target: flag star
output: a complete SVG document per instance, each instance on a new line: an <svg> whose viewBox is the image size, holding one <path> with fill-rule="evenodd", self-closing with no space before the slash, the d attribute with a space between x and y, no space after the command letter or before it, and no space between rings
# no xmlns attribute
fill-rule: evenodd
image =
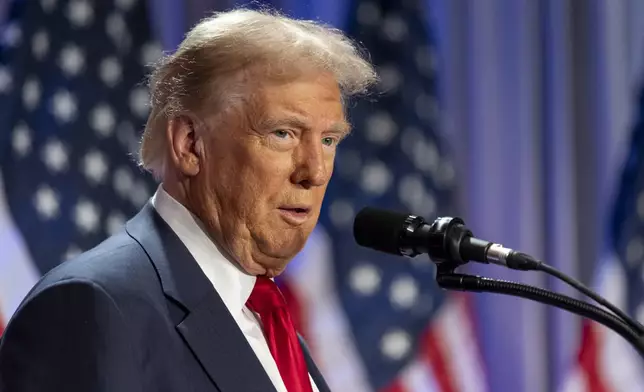
<svg viewBox="0 0 644 392"><path fill-rule="evenodd" d="M127 27L124 19L122 15L118 12L114 12L109 15L106 19L106 30L108 34L115 40L121 39L121 34Z"/></svg>
<svg viewBox="0 0 644 392"><path fill-rule="evenodd" d="M423 178L418 174L407 174L400 180L398 190L398 196L406 207L420 215L432 215L436 207L436 203L433 196L428 193L425 186Z"/></svg>
<svg viewBox="0 0 644 392"><path fill-rule="evenodd" d="M426 216L430 216L436 214L436 199L432 193L426 193L419 204L417 211Z"/></svg>
<svg viewBox="0 0 644 392"><path fill-rule="evenodd" d="M134 187L130 191L130 195L131 201L136 207L140 207L144 205L148 201L150 194L144 181L140 180L135 183Z"/></svg>
<svg viewBox="0 0 644 392"><path fill-rule="evenodd" d="M644 255L644 243L641 237L637 236L633 236L628 243L626 249L626 261L632 266L637 266L641 262Z"/></svg>
<svg viewBox="0 0 644 392"><path fill-rule="evenodd" d="M142 46L141 53L141 65L146 66L156 63L162 56L163 53L160 44L157 42L148 42Z"/></svg>
<svg viewBox="0 0 644 392"><path fill-rule="evenodd" d="M417 282L410 276L402 276L394 279L390 287L390 293L389 293L391 305L401 308L407 309L411 308L415 305L419 292Z"/></svg>
<svg viewBox="0 0 644 392"><path fill-rule="evenodd" d="M374 26L378 24L380 20L381 16L381 11L378 5L372 1L361 1L357 11L357 19L359 24L363 25Z"/></svg>
<svg viewBox="0 0 644 392"><path fill-rule="evenodd" d="M429 293L425 295L419 295L413 306L413 308L409 309L415 316L419 316L424 317L430 316L435 309L435 297ZM431 262L424 260L426 266L430 266L435 269L435 265ZM415 258L411 260L419 259ZM422 258L418 260L423 260Z"/></svg>
<svg viewBox="0 0 644 392"><path fill-rule="evenodd" d="M69 260L81 254L82 250L77 246L73 244L71 244L68 248L63 256L63 261Z"/></svg>
<svg viewBox="0 0 644 392"><path fill-rule="evenodd" d="M23 121L14 127L12 137L12 146L15 152L19 156L24 157L30 152L32 143L32 138L31 131L27 125Z"/></svg>
<svg viewBox="0 0 644 392"><path fill-rule="evenodd" d="M19 46L22 40L22 30L18 23L14 22L6 26L2 34L2 42L5 47L11 48Z"/></svg>
<svg viewBox="0 0 644 392"><path fill-rule="evenodd" d="M389 113L381 110L370 115L366 121L366 139L380 145L385 145L389 144L398 131L398 127L392 119Z"/></svg>
<svg viewBox="0 0 644 392"><path fill-rule="evenodd" d="M415 104L415 110L418 117L425 120L429 121L433 121L438 117L439 113L438 103L434 96L424 94L420 94L416 97Z"/></svg>
<svg viewBox="0 0 644 392"><path fill-rule="evenodd" d="M22 90L22 94L23 104L26 109L31 111L35 109L39 103L41 98L41 93L42 93L40 84L38 80L33 78L28 78L23 85Z"/></svg>
<svg viewBox="0 0 644 392"><path fill-rule="evenodd" d="M401 329L394 329L384 334L380 343L380 349L382 353L387 359L394 360L401 360L407 355L408 355L411 349L411 339L408 333Z"/></svg>
<svg viewBox="0 0 644 392"><path fill-rule="evenodd" d="M413 197L420 195L422 196L425 192L424 179L418 174L408 174L403 177L400 181L399 186L399 198L402 200L408 200L410 196Z"/></svg>
<svg viewBox="0 0 644 392"><path fill-rule="evenodd" d="M113 235L123 227L126 222L126 218L122 213L118 212L112 211L109 215L106 221L106 225L105 230L109 235Z"/></svg>
<svg viewBox="0 0 644 392"><path fill-rule="evenodd" d="M85 234L89 234L95 232L98 228L99 224L100 212L98 208L94 203L87 200L82 200L77 203L74 210L74 221L79 230Z"/></svg>
<svg viewBox="0 0 644 392"><path fill-rule="evenodd" d="M47 167L51 172L56 173L64 171L68 166L68 160L69 154L68 149L61 141L54 139L48 142L45 146L42 153L42 157L43 161Z"/></svg>
<svg viewBox="0 0 644 392"><path fill-rule="evenodd" d="M366 296L374 295L380 288L381 282L381 275L376 267L369 263L361 263L352 269L349 275L349 284L352 290L357 293Z"/></svg>
<svg viewBox="0 0 644 392"><path fill-rule="evenodd" d="M40 3L42 10L46 13L48 13L52 12L57 5L57 0L41 0Z"/></svg>
<svg viewBox="0 0 644 392"><path fill-rule="evenodd" d="M385 93L393 93L399 88L402 83L403 78L400 72L396 66L392 65L387 65L379 67L378 72L381 80L379 86L380 90Z"/></svg>
<svg viewBox="0 0 644 392"><path fill-rule="evenodd" d="M11 89L13 84L13 81L11 73L8 68L4 66L0 66L0 94L8 93Z"/></svg>
<svg viewBox="0 0 644 392"><path fill-rule="evenodd" d="M450 187L453 183L455 178L455 171L453 166L451 162L447 160L442 160L437 173L434 179L438 187L442 188L446 188Z"/></svg>
<svg viewBox="0 0 644 392"><path fill-rule="evenodd" d="M133 176L129 168L124 166L119 168L114 172L113 181L113 186L115 190L119 195L121 197L125 199L129 198L130 193L134 183Z"/></svg>
<svg viewBox="0 0 644 392"><path fill-rule="evenodd" d="M365 191L375 195L381 195L385 193L392 181L392 175L389 169L380 161L372 161L364 166L362 170L361 187Z"/></svg>
<svg viewBox="0 0 644 392"><path fill-rule="evenodd" d="M425 138L422 131L418 127L410 126L406 127L402 133L401 141L401 145L402 149L407 156L412 157L415 155L417 149L417 145L425 143Z"/></svg>
<svg viewBox="0 0 644 392"><path fill-rule="evenodd" d="M106 30L108 35L112 40L115 46L119 49L121 53L128 51L130 49L132 38L130 34L126 23L122 15L118 12L114 12L106 18Z"/></svg>
<svg viewBox="0 0 644 392"><path fill-rule="evenodd" d="M40 187L36 193L34 199L35 207L40 216L44 220L49 220L55 218L59 214L60 204L59 197L55 191L50 187L45 185Z"/></svg>
<svg viewBox="0 0 644 392"><path fill-rule="evenodd" d="M137 0L116 0L116 6L120 8L121 10L125 11L129 11L135 4Z"/></svg>
<svg viewBox="0 0 644 392"><path fill-rule="evenodd" d="M91 128L95 130L99 135L105 137L109 136L113 133L115 125L115 116L114 112L111 107L106 104L102 103L95 107L90 113L90 124Z"/></svg>
<svg viewBox="0 0 644 392"><path fill-rule="evenodd" d="M105 156L100 152L95 150L85 155L83 162L83 171L86 176L90 182L95 185L104 182L106 176L108 171L108 165Z"/></svg>
<svg viewBox="0 0 644 392"><path fill-rule="evenodd" d="M34 34L32 38L32 52L35 58L41 60L48 54L50 44L49 37L46 31L42 30Z"/></svg>
<svg viewBox="0 0 644 392"><path fill-rule="evenodd" d="M330 204L329 210L330 218L333 224L337 227L346 227L350 225L353 221L355 211L351 203L347 201L343 200L335 200Z"/></svg>
<svg viewBox="0 0 644 392"><path fill-rule="evenodd" d="M408 32L408 28L406 22L398 15L387 15L384 20L382 27L382 31L387 39L393 42L399 42L403 40Z"/></svg>
<svg viewBox="0 0 644 392"><path fill-rule="evenodd" d="M131 112L135 115L142 119L146 118L148 114L149 106L149 93L146 87L139 87L133 89L130 93L129 101L130 107Z"/></svg>
<svg viewBox="0 0 644 392"><path fill-rule="evenodd" d="M118 125L117 132L117 138L124 148L125 147L129 151L133 152L137 151L139 145L139 141L136 135L135 129L131 122L127 121L123 121Z"/></svg>
<svg viewBox="0 0 644 392"><path fill-rule="evenodd" d="M68 44L61 50L59 60L59 65L65 74L69 77L75 76L79 74L83 69L85 64L85 59L83 51L77 46L73 44Z"/></svg>
<svg viewBox="0 0 644 392"><path fill-rule="evenodd" d="M420 138L413 146L411 157L416 167L421 170L427 173L436 173L440 163L440 158L438 150L434 143L423 138Z"/></svg>
<svg viewBox="0 0 644 392"><path fill-rule="evenodd" d="M122 69L121 65L116 58L112 57L108 57L103 60L100 65L99 72L101 80L109 87L113 87L121 81L122 75Z"/></svg>
<svg viewBox="0 0 644 392"><path fill-rule="evenodd" d="M94 11L90 4L85 0L72 0L68 5L67 12L67 16L73 26L77 28L81 28L89 26L92 23L94 15Z"/></svg>
<svg viewBox="0 0 644 392"><path fill-rule="evenodd" d="M65 90L58 90L52 98L52 111L54 116L59 122L64 123L68 123L72 121L76 118L77 112L77 105L76 98L69 91Z"/></svg>

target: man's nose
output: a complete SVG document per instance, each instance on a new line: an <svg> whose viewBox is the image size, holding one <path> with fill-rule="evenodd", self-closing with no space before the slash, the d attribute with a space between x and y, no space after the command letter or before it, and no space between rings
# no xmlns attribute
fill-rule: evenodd
<svg viewBox="0 0 644 392"><path fill-rule="evenodd" d="M323 185L328 181L330 169L328 166L329 162L328 152L324 151L325 147L321 141L307 141L300 144L295 155L296 167L292 179L293 183L301 185L306 188L314 187Z"/></svg>

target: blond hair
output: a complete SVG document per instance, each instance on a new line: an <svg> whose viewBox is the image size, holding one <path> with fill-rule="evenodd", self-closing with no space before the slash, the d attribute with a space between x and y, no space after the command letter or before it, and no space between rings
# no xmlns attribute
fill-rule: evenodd
<svg viewBox="0 0 644 392"><path fill-rule="evenodd" d="M377 77L374 69L358 46L338 30L317 22L291 19L274 11L237 9L232 11L216 13L200 22L188 33L176 52L161 59L150 76L149 81L151 100L151 110L140 145L139 164L159 178L163 172L166 144L165 129L168 119L189 111L198 112L207 106L209 112L224 113L244 96L244 71L255 69L261 71L261 77L288 78L307 68L328 72L334 75L344 99L367 92L369 87L376 82Z"/></svg>

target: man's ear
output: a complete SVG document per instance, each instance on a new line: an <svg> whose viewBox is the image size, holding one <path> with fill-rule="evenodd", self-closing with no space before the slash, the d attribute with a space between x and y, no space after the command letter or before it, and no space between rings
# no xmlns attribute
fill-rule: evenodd
<svg viewBox="0 0 644 392"><path fill-rule="evenodd" d="M194 119L186 115L175 117L168 120L166 131L166 136L168 141L170 158L175 168L184 175L189 176L194 176L198 174L200 170L203 153L202 148L198 147L198 136L195 130L196 124Z"/></svg>

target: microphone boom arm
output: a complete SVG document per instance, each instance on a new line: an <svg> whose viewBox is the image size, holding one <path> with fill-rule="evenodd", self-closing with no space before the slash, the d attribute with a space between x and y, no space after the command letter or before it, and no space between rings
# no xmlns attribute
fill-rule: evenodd
<svg viewBox="0 0 644 392"><path fill-rule="evenodd" d="M492 279L478 276L454 273L452 268L443 268L439 266L436 280L440 288L453 290L475 292L484 292L502 294L524 298L562 309L595 321L613 330L629 342L635 348L642 358L644 358L644 337L616 316L592 304L561 294L535 287L514 282Z"/></svg>

